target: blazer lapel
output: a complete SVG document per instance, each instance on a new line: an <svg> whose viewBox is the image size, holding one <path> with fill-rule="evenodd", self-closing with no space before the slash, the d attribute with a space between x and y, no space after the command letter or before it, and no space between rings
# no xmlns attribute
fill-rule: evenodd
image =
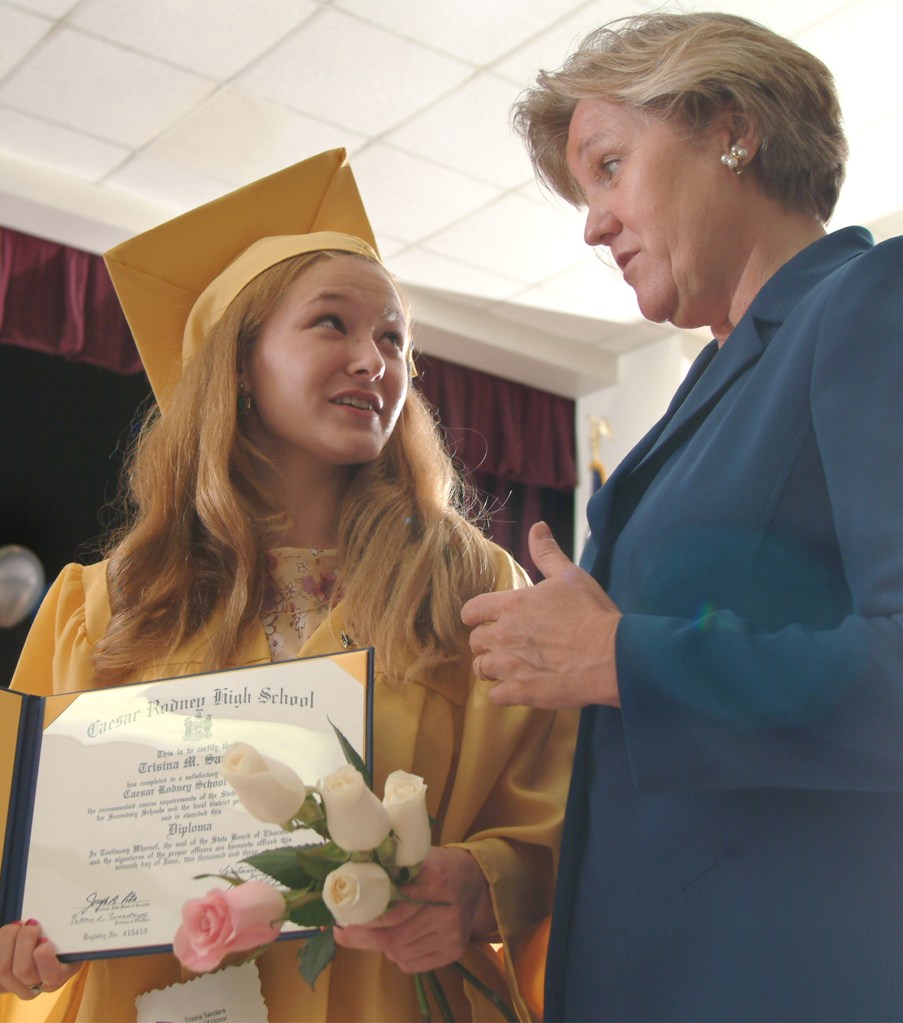
<svg viewBox="0 0 903 1023"><path fill-rule="evenodd" d="M630 472L644 471L650 460L658 466L686 435L696 429L735 381L741 375L760 357L763 349L763 340L755 320L747 316L738 324L727 343L714 354L709 363L685 392L685 398L678 403L674 401L658 435Z"/></svg>
<svg viewBox="0 0 903 1023"><path fill-rule="evenodd" d="M608 502L621 480L630 474L647 455L706 369L718 350L717 342L713 340L698 355L672 399L667 410L661 418L620 462L604 485L593 495L588 508L588 517L591 525L595 530L597 523L604 520Z"/></svg>
<svg viewBox="0 0 903 1023"><path fill-rule="evenodd" d="M589 518L597 545L587 556L593 558L592 574L603 586L607 585L613 544L657 471L672 452L701 424L738 377L757 361L763 349L763 340L754 318L746 317L734 330L728 343L719 349L715 340L704 348L691 368L663 417L629 455L599 492L600 500L591 502Z"/></svg>
<svg viewBox="0 0 903 1023"><path fill-rule="evenodd" d="M587 508L587 516L590 529L590 536L581 559L581 566L600 580L604 579L604 574L599 574L607 560L608 550L615 534L611 527L615 517L615 506L626 481L641 462L645 459L704 373L718 351L717 342L713 340L698 355L671 401L664 415L623 459L606 482L592 497Z"/></svg>

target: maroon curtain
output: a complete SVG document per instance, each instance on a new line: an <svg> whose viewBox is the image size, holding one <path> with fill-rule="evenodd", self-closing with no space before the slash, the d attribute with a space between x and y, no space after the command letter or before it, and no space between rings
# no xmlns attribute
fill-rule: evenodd
<svg viewBox="0 0 903 1023"><path fill-rule="evenodd" d="M489 535L532 571L525 537L531 523L544 517L567 552L573 553L573 494L576 478L573 401L433 357L420 356L418 385L441 417L457 459L487 503ZM125 375L141 371L138 355L101 257L8 229L0 228L0 342L51 354Z"/></svg>
<svg viewBox="0 0 903 1023"><path fill-rule="evenodd" d="M528 552L527 533L531 524L541 518L549 524L563 549L573 557L574 489L576 485L575 401L430 356L419 356L417 385L436 409L447 432L451 449L487 504L489 536L508 550L538 579Z"/></svg>
<svg viewBox="0 0 903 1023"><path fill-rule="evenodd" d="M0 341L63 357L70 361L86 363L124 374L139 373L142 365L101 257L0 227Z"/></svg>

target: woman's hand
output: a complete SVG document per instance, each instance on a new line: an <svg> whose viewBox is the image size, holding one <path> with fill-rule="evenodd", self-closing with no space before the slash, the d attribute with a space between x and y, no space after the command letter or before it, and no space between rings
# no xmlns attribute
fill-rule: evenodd
<svg viewBox="0 0 903 1023"><path fill-rule="evenodd" d="M497 926L486 881L475 859L465 849L434 847L429 851L417 878L402 889L404 896L420 902L399 902L371 924L333 929L336 943L344 947L381 951L405 973L419 973L435 969L460 959L473 937L493 934Z"/></svg>
<svg viewBox="0 0 903 1023"><path fill-rule="evenodd" d="M523 705L548 709L574 709L593 704L620 706L615 659L615 634L622 614L591 575L576 566L560 550L546 523L536 523L529 532L530 556L545 578L533 588L482 594L468 601L462 609L462 621L473 628L470 640L476 675L497 684L490 690L490 698L499 705Z"/></svg>
<svg viewBox="0 0 903 1023"><path fill-rule="evenodd" d="M32 999L43 991L56 991L79 971L80 965L60 962L52 943L42 935L41 927L35 919L24 922L8 924L0 929L0 992L14 994L23 999Z"/></svg>

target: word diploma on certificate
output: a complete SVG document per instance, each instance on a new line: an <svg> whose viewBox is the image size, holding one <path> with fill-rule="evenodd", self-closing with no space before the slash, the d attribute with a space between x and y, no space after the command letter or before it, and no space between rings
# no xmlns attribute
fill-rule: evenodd
<svg viewBox="0 0 903 1023"><path fill-rule="evenodd" d="M307 828L290 834L249 816L219 769L224 753L233 742L244 742L293 768L309 787L345 763L336 728L371 767L373 651L352 650L332 655L42 698L0 689L0 836L4 837L0 869L0 925L27 916L37 918L63 958L74 960L169 950L186 900L204 895L217 881L198 875L233 874L249 878L260 876L241 860L266 849L321 841ZM288 938L306 933L290 924L283 931Z"/></svg>

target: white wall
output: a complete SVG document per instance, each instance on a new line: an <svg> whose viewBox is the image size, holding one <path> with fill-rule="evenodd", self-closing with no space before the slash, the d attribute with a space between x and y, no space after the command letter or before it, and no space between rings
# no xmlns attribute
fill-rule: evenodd
<svg viewBox="0 0 903 1023"><path fill-rule="evenodd" d="M586 536L586 505L591 495L590 416L605 417L611 428L612 436L601 440L599 452L607 476L664 412L695 356L708 339L676 332L658 341L618 357L618 382L576 400L576 418L578 470L578 485L575 494L575 553L578 559Z"/></svg>

